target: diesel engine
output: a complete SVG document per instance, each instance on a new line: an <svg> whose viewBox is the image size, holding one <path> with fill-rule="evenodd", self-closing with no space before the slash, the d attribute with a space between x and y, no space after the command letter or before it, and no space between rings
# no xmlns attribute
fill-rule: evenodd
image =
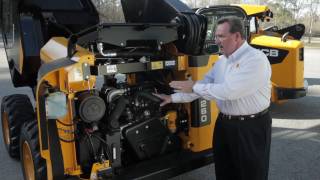
<svg viewBox="0 0 320 180"><path fill-rule="evenodd" d="M177 117L173 118L169 120L164 111L159 111L161 100L152 94L157 92L153 82L146 82L140 85L130 85L126 82L122 82L114 77L108 77L108 86L104 85L100 91L87 91L78 93L76 102L77 112L77 116L79 117L77 133L79 150L80 163L85 171L90 171L93 163L97 161L102 161L109 158L115 167L132 163L132 162L151 158L171 151L176 150L180 147L180 139L177 135ZM111 83L115 86L110 86Z"/></svg>

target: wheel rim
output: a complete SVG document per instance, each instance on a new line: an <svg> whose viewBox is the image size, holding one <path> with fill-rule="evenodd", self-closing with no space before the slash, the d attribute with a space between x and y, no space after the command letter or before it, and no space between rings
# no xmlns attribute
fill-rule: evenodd
<svg viewBox="0 0 320 180"><path fill-rule="evenodd" d="M22 153L23 158L22 161L23 159L24 170L25 176L27 180L35 180L34 166L33 161L33 160L29 144L25 141L24 141L22 149L23 151L23 155Z"/></svg>
<svg viewBox="0 0 320 180"><path fill-rule="evenodd" d="M8 114L5 112L3 112L2 115L2 122L3 136L5 144L8 146L10 145L10 136L9 127L8 118Z"/></svg>

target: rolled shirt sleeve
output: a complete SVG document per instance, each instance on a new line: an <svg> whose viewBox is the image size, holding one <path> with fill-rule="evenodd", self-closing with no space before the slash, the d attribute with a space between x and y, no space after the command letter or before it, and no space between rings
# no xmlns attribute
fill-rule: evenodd
<svg viewBox="0 0 320 180"><path fill-rule="evenodd" d="M172 101L174 103L186 103L191 102L196 99L200 97L198 94L194 93L175 93L171 95Z"/></svg>

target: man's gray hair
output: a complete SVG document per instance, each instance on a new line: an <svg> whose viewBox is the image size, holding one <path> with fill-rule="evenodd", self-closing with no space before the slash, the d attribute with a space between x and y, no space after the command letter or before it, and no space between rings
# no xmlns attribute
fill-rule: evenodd
<svg viewBox="0 0 320 180"><path fill-rule="evenodd" d="M246 34L245 36L244 20L235 16L228 16L226 17L220 18L217 23L218 25L221 24L225 23L225 22L229 24L230 26L230 31L228 32L233 33L239 32L243 40L244 38L245 40Z"/></svg>

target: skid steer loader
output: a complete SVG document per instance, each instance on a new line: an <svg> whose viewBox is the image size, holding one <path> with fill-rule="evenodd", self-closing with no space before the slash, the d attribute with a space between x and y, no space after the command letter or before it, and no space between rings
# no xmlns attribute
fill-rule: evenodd
<svg viewBox="0 0 320 180"><path fill-rule="evenodd" d="M24 178L33 180L48 179L165 179L213 162L212 145L212 134L217 113L215 103L200 99L188 104L173 104L160 108L160 101L153 93L171 94L173 90L167 85L171 80L201 79L211 66L212 60L208 61L208 55L202 54L207 30L207 21L205 17L196 13L180 1L174 0L128 0L121 0L126 23L99 23L99 16L91 0L0 0L0 15L2 31L12 82L15 87L29 86L34 93L35 108L27 95L15 94L1 98L1 115L3 135L6 148L11 157L20 158ZM209 62L203 64L203 59ZM103 81L98 81L101 76Z"/></svg>
<svg viewBox="0 0 320 180"><path fill-rule="evenodd" d="M267 28L262 27L262 23L269 21L273 18L273 13L267 6L261 5L256 5L236 4L234 5L223 5L201 8L197 9L197 13L204 15L208 18L208 27L206 39L206 44L214 44L214 33L217 21L219 18L227 16L236 16L244 19L247 32L247 40L250 45L264 52L268 58L272 68L272 102L279 103L283 102L289 99L293 99L306 96L308 84L306 80L304 80L304 46L302 41L300 40L305 31L305 26L302 24L297 24L281 29L276 26L267 27ZM217 54L210 56L210 59L218 60L218 55Z"/></svg>

